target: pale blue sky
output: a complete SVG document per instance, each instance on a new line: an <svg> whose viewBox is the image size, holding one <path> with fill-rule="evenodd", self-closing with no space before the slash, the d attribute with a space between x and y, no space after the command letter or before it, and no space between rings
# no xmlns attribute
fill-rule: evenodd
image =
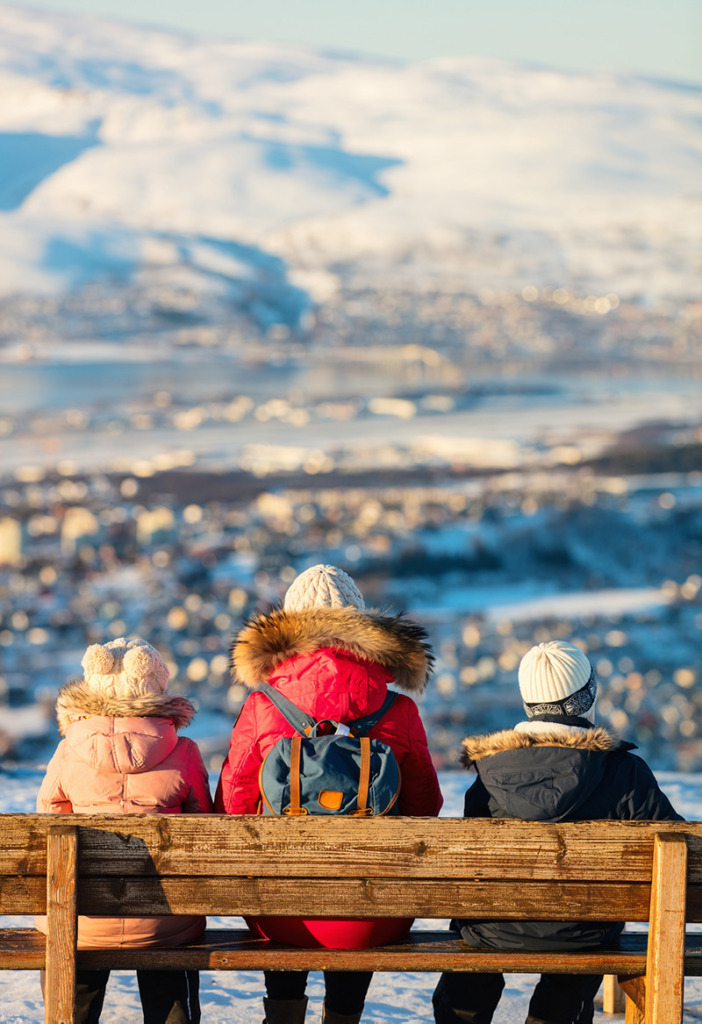
<svg viewBox="0 0 702 1024"><path fill-rule="evenodd" d="M413 60L448 55L486 55L541 63L557 67L590 70L622 70L702 82L702 0L352 0L161 0L12 0L17 6L77 13L104 14L132 21L236 38L262 38Z"/></svg>

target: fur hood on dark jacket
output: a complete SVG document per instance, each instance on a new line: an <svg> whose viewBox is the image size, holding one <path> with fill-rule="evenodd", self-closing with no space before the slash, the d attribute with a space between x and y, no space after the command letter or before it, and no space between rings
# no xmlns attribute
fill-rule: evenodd
<svg viewBox="0 0 702 1024"><path fill-rule="evenodd" d="M433 665L434 657L424 628L400 615L384 615L376 611L363 612L353 608L316 608L297 611L275 610L253 616L233 641L230 652L232 673L235 678L253 690L283 662L297 655L310 654L322 648L336 648L359 658L378 663L391 673L397 686L405 691L420 692L427 685Z"/></svg>
<svg viewBox="0 0 702 1024"><path fill-rule="evenodd" d="M84 680L75 680L63 687L59 693L56 707L59 732L63 736L75 715L112 717L165 718L171 719L176 729L179 730L189 725L195 713L195 708L189 700L181 696L173 696L149 694L129 697L123 696L108 697L98 694L87 685Z"/></svg>
<svg viewBox="0 0 702 1024"><path fill-rule="evenodd" d="M529 728L530 723L523 723L521 728L510 729L490 734L468 737L463 741L460 762L464 767L469 768L477 761L484 757L508 751L536 747L559 747L605 753L618 749L630 749L633 745L625 743L614 737L603 727L594 727L590 729L574 728L557 724L543 725L539 728Z"/></svg>

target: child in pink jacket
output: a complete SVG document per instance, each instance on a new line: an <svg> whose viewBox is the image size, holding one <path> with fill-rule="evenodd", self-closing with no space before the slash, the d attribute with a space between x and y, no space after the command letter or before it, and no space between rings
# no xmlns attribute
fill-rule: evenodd
<svg viewBox="0 0 702 1024"><path fill-rule="evenodd" d="M37 811L45 813L211 813L212 805L206 770L196 743L176 733L191 722L195 710L187 698L166 696L169 670L157 651L144 640L119 638L106 644L90 646L82 660L84 678L67 684L58 695L57 716L62 739L48 766L37 800ZM157 946L175 946L195 940L205 928L205 918L197 916L118 918L78 917L78 949ZM197 972L137 970L137 975L145 1024L197 1024L200 1018ZM110 971L106 970L77 971L76 1024L98 1024ZM38 918L36 927L45 932L45 919Z"/></svg>

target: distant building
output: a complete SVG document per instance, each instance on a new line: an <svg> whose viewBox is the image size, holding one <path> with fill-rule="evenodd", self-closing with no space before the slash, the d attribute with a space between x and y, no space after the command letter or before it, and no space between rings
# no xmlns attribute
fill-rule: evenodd
<svg viewBox="0 0 702 1024"><path fill-rule="evenodd" d="M94 544L98 542L101 529L100 524L96 516L87 509L80 507L72 507L67 509L61 527L61 552L65 557L75 555L84 544Z"/></svg>
<svg viewBox="0 0 702 1024"><path fill-rule="evenodd" d="M148 547L154 545L170 544L176 540L177 534L175 519L173 512L169 509L164 507L159 507L152 510L144 510L137 517L137 540L140 547Z"/></svg>
<svg viewBox="0 0 702 1024"><path fill-rule="evenodd" d="M24 533L22 525L18 519L6 517L0 520L0 565L19 567L23 562L23 543Z"/></svg>

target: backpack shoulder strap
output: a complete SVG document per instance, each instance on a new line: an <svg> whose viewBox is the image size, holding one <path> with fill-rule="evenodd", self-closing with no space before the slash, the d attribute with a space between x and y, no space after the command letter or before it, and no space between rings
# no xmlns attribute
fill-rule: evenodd
<svg viewBox="0 0 702 1024"><path fill-rule="evenodd" d="M382 705L374 712L368 715L348 723L349 727L355 735L362 736L371 730L384 716L394 702L398 694L393 691L388 691L387 695Z"/></svg>
<svg viewBox="0 0 702 1024"><path fill-rule="evenodd" d="M260 681L258 690L271 701L288 723L301 735L306 736L317 723L312 716L308 715L267 681Z"/></svg>

